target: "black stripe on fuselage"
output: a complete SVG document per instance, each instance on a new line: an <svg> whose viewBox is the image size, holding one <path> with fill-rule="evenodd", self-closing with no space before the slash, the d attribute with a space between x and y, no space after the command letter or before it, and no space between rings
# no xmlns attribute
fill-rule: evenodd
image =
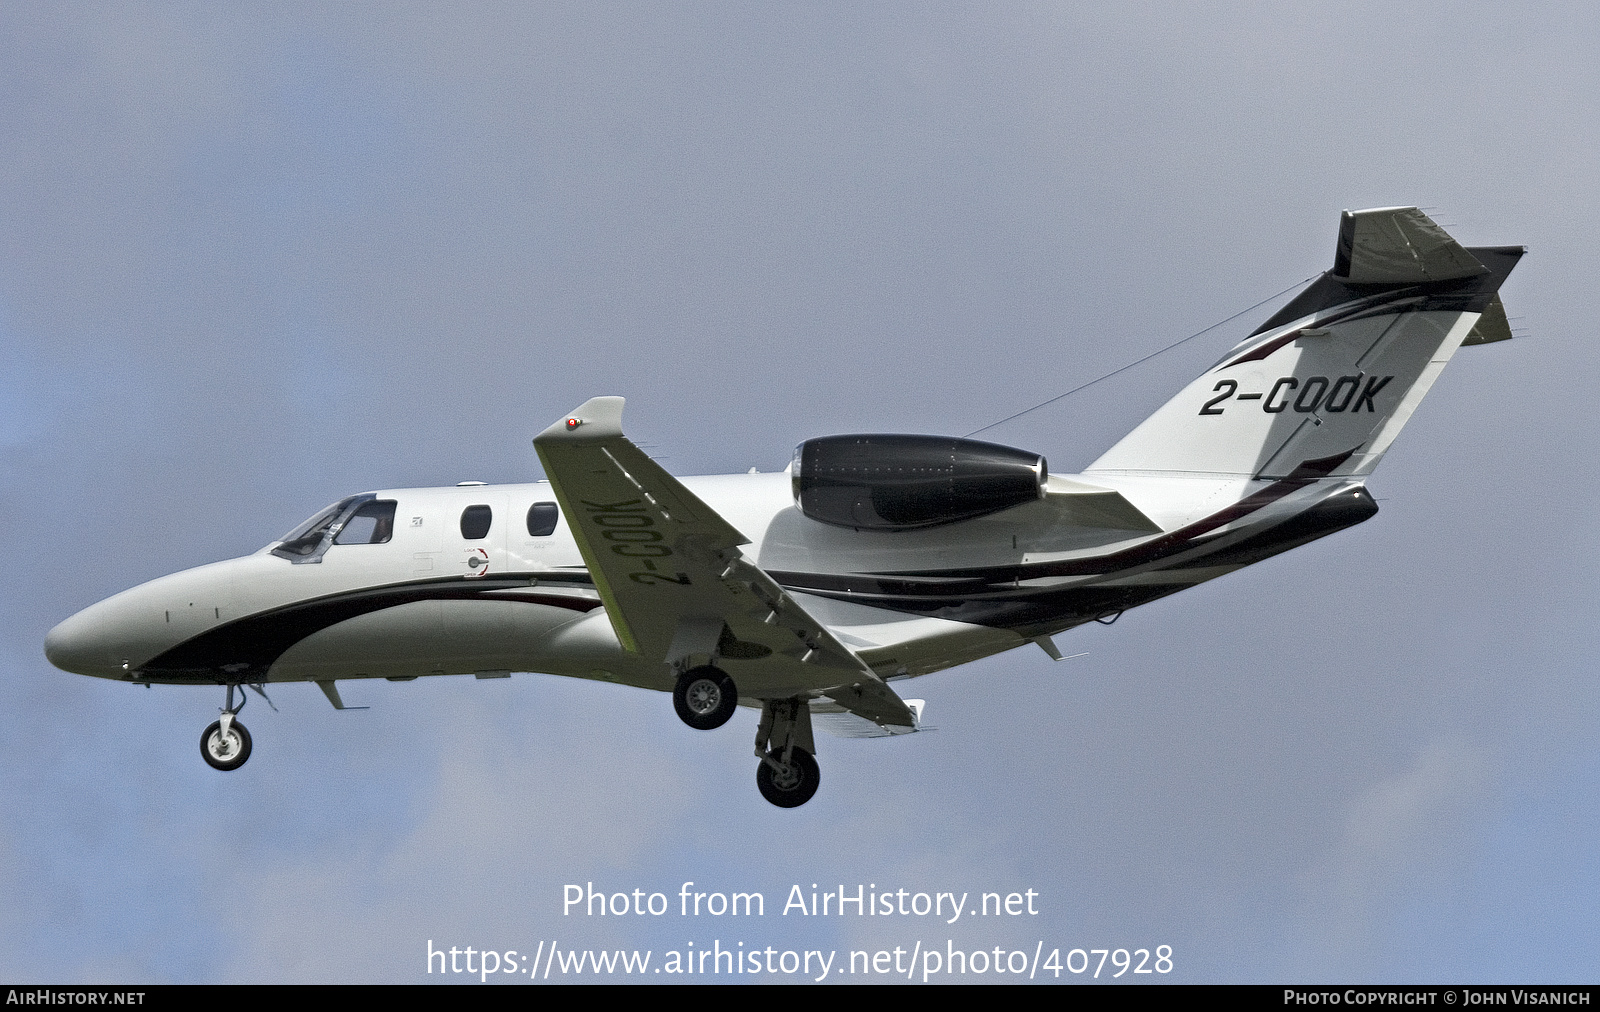
<svg viewBox="0 0 1600 1012"><path fill-rule="evenodd" d="M246 682L264 681L269 668L292 646L312 634L352 618L406 604L432 600L509 600L550 606L585 613L601 606L600 600L541 593L529 581L535 578L552 585L567 583L587 585L592 582L587 573L563 573L558 576L535 574L435 579L361 589L281 606L219 625L168 650L142 665L134 675L135 679Z"/></svg>
<svg viewBox="0 0 1600 1012"><path fill-rule="evenodd" d="M1245 566L1368 519L1378 508L1361 486L1332 496L1263 531L1206 541L1214 532L1316 482L1347 460L1349 452L1301 464L1292 474L1199 521L1129 549L1094 558L976 569L845 575L771 571L770 576L787 590L898 611L1028 632L1062 629L1148 602L1194 585L1195 580L1181 577L1186 568ZM513 600L586 612L602 606L598 600L539 593L531 579L550 584L593 585L587 572L428 580L363 589L283 606L219 625L155 657L132 675L138 681L259 682L282 654L309 635L358 616L414 602L430 600ZM1058 588L1022 588L1021 583L1047 577L1115 574L1165 561L1176 579L1169 583Z"/></svg>
<svg viewBox="0 0 1600 1012"><path fill-rule="evenodd" d="M1210 517L1132 548L1098 558L935 572L840 576L774 572L770 575L787 589L881 608L1029 632L1061 629L1139 605L1194 585L1198 581L1183 574L1187 570L1245 566L1361 522L1376 514L1378 507L1364 488L1358 487L1333 495L1264 530L1206 540L1212 532L1316 481L1315 477L1292 477L1276 482ZM1175 576L1171 583L1151 582L1121 586L1095 585L1054 588L1024 587L1023 583L1053 576L1116 576L1143 565ZM1302 465L1297 471L1328 473L1350 455L1343 454Z"/></svg>
<svg viewBox="0 0 1600 1012"><path fill-rule="evenodd" d="M1356 488L1329 498L1264 531L1249 534L1237 540L1222 536L1213 549L1202 548L1155 571L1174 575L1170 582L1143 582L1131 585L1096 584L1053 589L1018 587L1021 581L1031 578L1032 567L1016 566L1014 581L985 581L981 586L958 588L947 584L861 584L849 589L817 586L818 578L779 581L792 591L896 611L1014 630L1026 636L1058 631L1141 605L1195 585L1203 580L1185 576L1187 570L1243 567L1364 521L1376 513L1378 508L1364 489Z"/></svg>
<svg viewBox="0 0 1600 1012"><path fill-rule="evenodd" d="M878 592L915 594L937 588L940 592L973 593L1002 588L1021 580L1061 576L1104 575L1162 559L1192 547L1195 542L1219 528L1243 518L1326 476L1351 456L1354 450L1324 458L1305 461L1285 478L1276 481L1229 506L1198 521L1122 551L1087 558L983 568L829 576L772 571L771 576L785 586L857 592L868 589L862 580L874 581ZM802 587L800 580L816 581Z"/></svg>

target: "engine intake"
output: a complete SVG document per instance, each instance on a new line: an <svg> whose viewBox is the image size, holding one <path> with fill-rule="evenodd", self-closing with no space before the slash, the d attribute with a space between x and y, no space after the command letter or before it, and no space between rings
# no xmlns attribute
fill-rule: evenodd
<svg viewBox="0 0 1600 1012"><path fill-rule="evenodd" d="M794 497L802 513L811 519L838 526L877 531L904 531L949 524L982 516L1043 498L1048 474L1046 459L1038 454L996 444L952 437L896 434L863 434L819 437L797 446L792 471Z"/></svg>

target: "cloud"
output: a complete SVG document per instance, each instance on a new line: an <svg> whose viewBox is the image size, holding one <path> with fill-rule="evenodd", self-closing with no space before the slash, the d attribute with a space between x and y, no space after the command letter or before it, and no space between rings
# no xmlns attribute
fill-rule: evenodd
<svg viewBox="0 0 1600 1012"><path fill-rule="evenodd" d="M1400 929L1413 905L1438 896L1461 871L1480 846L1473 818L1489 810L1493 764L1488 753L1457 738L1439 738L1424 746L1410 767L1386 777L1347 802L1342 832L1333 849L1306 875L1310 897L1299 930L1302 938L1286 975L1298 979L1381 979L1398 964L1393 947L1404 944Z"/></svg>

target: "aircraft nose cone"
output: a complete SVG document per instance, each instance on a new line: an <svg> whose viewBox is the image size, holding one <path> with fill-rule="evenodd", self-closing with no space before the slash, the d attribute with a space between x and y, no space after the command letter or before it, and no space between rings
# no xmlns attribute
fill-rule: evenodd
<svg viewBox="0 0 1600 1012"><path fill-rule="evenodd" d="M52 665L69 672L104 677L122 677L121 658L112 656L111 644L97 631L87 609L65 620L49 631L44 642L44 653Z"/></svg>
<svg viewBox="0 0 1600 1012"><path fill-rule="evenodd" d="M45 636L44 653L54 666L73 673L123 680L138 676L144 665L186 640L212 628L229 600L233 566L231 562L215 563L152 580L88 606L57 625Z"/></svg>

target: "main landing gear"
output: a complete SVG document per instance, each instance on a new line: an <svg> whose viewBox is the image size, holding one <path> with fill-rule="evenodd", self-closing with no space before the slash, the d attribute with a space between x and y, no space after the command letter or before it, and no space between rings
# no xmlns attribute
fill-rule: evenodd
<svg viewBox="0 0 1600 1012"><path fill-rule="evenodd" d="M768 802L782 808L796 808L813 798L820 783L820 770L815 759L809 706L804 698L765 700L754 750L760 762L755 773L759 791ZM732 678L716 666L707 664L681 672L672 691L675 710L684 723L699 730L712 730L728 722L737 707L738 693Z"/></svg>
<svg viewBox="0 0 1600 1012"><path fill-rule="evenodd" d="M814 758L815 747L812 732L809 707L804 699L792 699L765 701L754 752L760 761L756 773L757 788L768 802L782 809L802 806L814 796L820 784L820 769Z"/></svg>
<svg viewBox="0 0 1600 1012"><path fill-rule="evenodd" d="M804 804L814 796L820 784L820 769L814 757L803 748L792 746L787 752L787 759L782 752L763 756L756 770L756 782L759 791L768 802L780 808L794 808Z"/></svg>
<svg viewBox="0 0 1600 1012"><path fill-rule="evenodd" d="M229 684L221 718L207 727L202 733L200 745L202 755L207 764L218 770L227 771L238 769L248 760L252 749L251 737L246 727L235 718L248 700L242 686ZM252 689L267 698L261 687L251 684ZM239 688L239 704L234 705L235 688Z"/></svg>
<svg viewBox="0 0 1600 1012"><path fill-rule="evenodd" d="M673 693L674 706L678 715L687 725L698 730L710 730L720 727L730 719L737 706L737 690L730 676L715 666L703 665L686 671L679 675Z"/></svg>

